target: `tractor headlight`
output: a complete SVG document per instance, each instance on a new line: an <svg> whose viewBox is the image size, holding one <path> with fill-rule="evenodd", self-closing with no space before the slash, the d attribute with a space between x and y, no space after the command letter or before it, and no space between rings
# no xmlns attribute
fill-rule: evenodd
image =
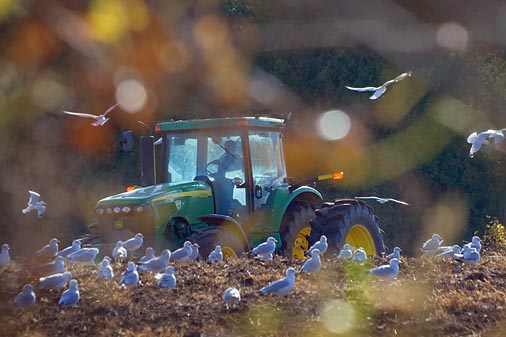
<svg viewBox="0 0 506 337"><path fill-rule="evenodd" d="M107 214L111 214L112 212L112 208L111 207L107 207L105 210L105 211Z"/></svg>
<svg viewBox="0 0 506 337"><path fill-rule="evenodd" d="M113 210L114 213L119 214L121 212L121 208L119 207L114 207Z"/></svg>
<svg viewBox="0 0 506 337"><path fill-rule="evenodd" d="M104 212L104 208L100 207L98 207L95 212L96 212L97 215L102 215Z"/></svg>
<svg viewBox="0 0 506 337"><path fill-rule="evenodd" d="M142 205L138 205L134 207L134 210L137 214L138 213L142 212L144 208L143 207Z"/></svg>
<svg viewBox="0 0 506 337"><path fill-rule="evenodd" d="M152 212L152 207L149 205L144 205L143 207L144 211L151 214Z"/></svg>
<svg viewBox="0 0 506 337"><path fill-rule="evenodd" d="M127 206L124 206L122 209L123 213L129 213L131 211L131 207Z"/></svg>

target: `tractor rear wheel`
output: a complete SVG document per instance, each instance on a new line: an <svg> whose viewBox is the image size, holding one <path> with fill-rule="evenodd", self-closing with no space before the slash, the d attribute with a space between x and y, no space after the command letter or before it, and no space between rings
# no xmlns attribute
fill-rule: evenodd
<svg viewBox="0 0 506 337"><path fill-rule="evenodd" d="M316 218L311 222L312 226L309 240L314 241L319 240L320 235L326 235L328 240L328 252L335 252L343 247L346 242L355 248L363 247L368 255L383 255L384 249L383 236L379 227L379 219L374 214L373 208L361 200L353 199L337 199L336 201L324 203L324 207L315 211Z"/></svg>
<svg viewBox="0 0 506 337"><path fill-rule="evenodd" d="M290 259L306 259L305 254L314 241L311 242L307 240L311 233L311 227L310 222L315 216L313 209L310 205L297 203L288 207L283 218L280 235L282 240L282 245L281 249L284 256Z"/></svg>
<svg viewBox="0 0 506 337"><path fill-rule="evenodd" d="M225 227L210 227L204 228L192 234L189 239L190 241L199 245L199 255L205 262L211 252L215 249L216 245L220 245L223 255L223 260L225 261L229 258L234 258L242 255L245 251L244 245L240 237L233 231L224 226Z"/></svg>

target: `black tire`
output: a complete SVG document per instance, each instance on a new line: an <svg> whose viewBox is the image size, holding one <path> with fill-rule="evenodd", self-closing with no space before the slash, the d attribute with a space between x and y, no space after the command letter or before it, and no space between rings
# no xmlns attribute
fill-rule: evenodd
<svg viewBox="0 0 506 337"><path fill-rule="evenodd" d="M328 251L330 253L336 252L341 249L345 243L350 243L354 246L364 246L368 255L377 255L381 256L384 252L383 236L379 227L379 219L374 214L373 208L361 200L351 199L341 199L329 203L325 203L324 207L315 211L315 218L311 223L312 230L309 241L317 241L323 234L327 236L329 246Z"/></svg>
<svg viewBox="0 0 506 337"><path fill-rule="evenodd" d="M215 249L216 245L220 245L225 259L234 255L229 253L233 251L236 257L240 257L246 250L245 246L243 241L237 233L226 226L222 227L206 227L192 234L189 239L190 241L199 245L199 255L202 260L206 261L210 253Z"/></svg>
<svg viewBox="0 0 506 337"><path fill-rule="evenodd" d="M282 255L290 259L298 258L299 259L304 258L302 253L294 250L299 233L305 228L311 229L310 221L315 218L315 213L312 207L308 204L295 203L295 204L289 206L283 217L280 233L282 244L281 249ZM304 239L303 236L298 239L303 242L300 248L303 252L307 252L308 248L315 242L310 240L309 231Z"/></svg>

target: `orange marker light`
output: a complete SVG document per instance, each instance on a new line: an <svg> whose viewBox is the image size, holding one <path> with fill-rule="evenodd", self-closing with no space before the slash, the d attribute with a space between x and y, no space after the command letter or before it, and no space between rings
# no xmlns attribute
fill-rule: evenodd
<svg viewBox="0 0 506 337"><path fill-rule="evenodd" d="M344 172L333 172L332 175L332 179L334 180L338 180L343 178L344 176Z"/></svg>
<svg viewBox="0 0 506 337"><path fill-rule="evenodd" d="M128 186L126 189L127 193L128 192L132 191L136 189L136 186Z"/></svg>
<svg viewBox="0 0 506 337"><path fill-rule="evenodd" d="M160 125L156 125L155 127L155 131L157 132L161 131L161 129Z"/></svg>

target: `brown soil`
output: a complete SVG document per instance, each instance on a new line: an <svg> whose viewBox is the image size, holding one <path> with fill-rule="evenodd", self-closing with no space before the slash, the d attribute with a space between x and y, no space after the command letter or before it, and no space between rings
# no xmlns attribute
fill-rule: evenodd
<svg viewBox="0 0 506 337"><path fill-rule="evenodd" d="M255 292L271 281L282 277L288 266L300 267L300 262L292 263L277 256L274 261L261 261L245 258L230 260L225 264L210 264L202 262L182 263L170 263L176 267L177 285L173 291L158 289L153 274L147 273L141 274L141 284L134 289L124 289L118 285L119 274L126 269L126 264L114 265L116 275L114 281L98 282L95 267L73 265L68 268L79 281L81 301L73 307L61 308L57 304L61 291L45 291L35 288L38 303L21 311L14 311L13 300L25 283L37 284L20 263L13 263L8 270L0 273L0 335L7 336L236 336L388 336L461 336L474 335L501 336L506 325L506 258L500 253L487 252L478 265L469 266L450 259L412 258L402 260L399 278L390 282L369 277L367 271L372 265L362 266L344 263L336 258L326 257L321 271L313 274L297 274L295 289L287 295L260 295ZM241 291L242 301L238 307L228 310L220 299L224 290L232 285ZM377 259L374 264L385 263L383 259Z"/></svg>

